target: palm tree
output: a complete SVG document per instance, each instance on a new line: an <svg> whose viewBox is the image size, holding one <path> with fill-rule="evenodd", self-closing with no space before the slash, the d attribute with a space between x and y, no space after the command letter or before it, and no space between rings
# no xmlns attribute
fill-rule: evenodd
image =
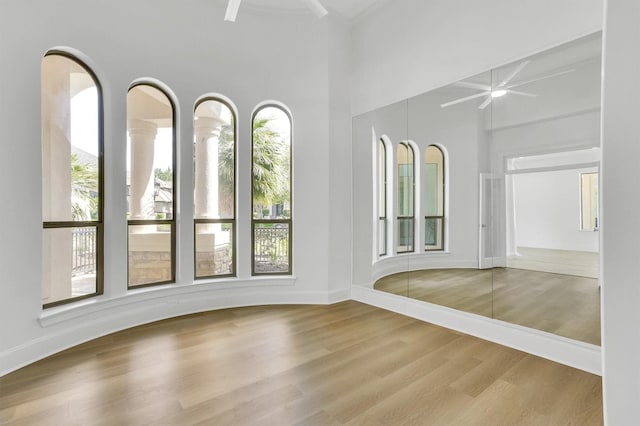
<svg viewBox="0 0 640 426"><path fill-rule="evenodd" d="M92 164L81 162L76 154L71 154L71 184L72 214L73 220L82 221L91 220L97 218L98 198L98 175L96 166Z"/></svg>
<svg viewBox="0 0 640 426"><path fill-rule="evenodd" d="M272 117L255 117L253 124L253 166L252 170L253 196L254 209L261 209L261 206L266 206L281 203L288 200L290 191L289 184L290 164L289 145L270 125L273 119ZM219 148L219 203L221 212L230 211L233 204L234 172L234 123L222 127Z"/></svg>

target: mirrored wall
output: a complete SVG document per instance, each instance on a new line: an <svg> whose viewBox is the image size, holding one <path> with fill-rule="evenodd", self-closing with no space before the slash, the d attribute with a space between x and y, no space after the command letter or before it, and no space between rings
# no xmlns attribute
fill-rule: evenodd
<svg viewBox="0 0 640 426"><path fill-rule="evenodd" d="M599 206L601 38L597 33L357 117L353 119L354 250L354 284L373 285L375 289L512 323L592 344L600 345L599 230Z"/></svg>

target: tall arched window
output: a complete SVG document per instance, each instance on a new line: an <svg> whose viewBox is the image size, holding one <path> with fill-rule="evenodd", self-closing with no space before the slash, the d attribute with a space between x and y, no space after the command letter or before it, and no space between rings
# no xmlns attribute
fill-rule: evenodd
<svg viewBox="0 0 640 426"><path fill-rule="evenodd" d="M62 51L49 51L43 59L41 71L42 147L42 213L43 217L42 286L42 301L45 308L97 295L103 293L103 112L101 87L93 71L74 56Z"/></svg>
<svg viewBox="0 0 640 426"><path fill-rule="evenodd" d="M165 91L150 83L140 83L132 86L127 93L127 125L128 131L127 156L128 280L128 288L175 282L175 173L176 169L175 156L175 109L172 101Z"/></svg>
<svg viewBox="0 0 640 426"><path fill-rule="evenodd" d="M383 256L387 254L387 160L386 147L384 142L381 138L378 143L378 150L377 155L378 159L377 164L377 194L378 216L378 225L377 229L378 235L378 256Z"/></svg>
<svg viewBox="0 0 640 426"><path fill-rule="evenodd" d="M425 216L424 231L424 247L425 251L444 250L444 156L442 150L438 147L434 145L429 145L425 151L424 169L423 178L423 212Z"/></svg>
<svg viewBox="0 0 640 426"><path fill-rule="evenodd" d="M292 122L289 114L280 106L269 104L261 107L253 114L252 121L252 275L279 274L292 274L292 195L291 193Z"/></svg>
<svg viewBox="0 0 640 426"><path fill-rule="evenodd" d="M415 178L414 153L412 146L403 142L398 145L397 152L397 172L398 176L397 195L397 233L398 237L397 242L397 253L405 253L414 251L414 197Z"/></svg>
<svg viewBox="0 0 640 426"><path fill-rule="evenodd" d="M195 279L235 275L235 161L236 121L234 112L226 102L216 98L205 98L197 103L194 113L194 137L195 183L194 193L195 205L194 229L195 235Z"/></svg>

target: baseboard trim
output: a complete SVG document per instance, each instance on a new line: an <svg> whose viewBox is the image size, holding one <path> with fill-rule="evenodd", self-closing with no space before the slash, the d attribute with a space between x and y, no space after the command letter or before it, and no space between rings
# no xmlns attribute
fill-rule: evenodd
<svg viewBox="0 0 640 426"><path fill-rule="evenodd" d="M354 286L351 293L351 299L364 303L471 335L566 365L601 376L602 372L602 362L601 347L573 340L541 331L448 308L375 290L371 288Z"/></svg>
<svg viewBox="0 0 640 426"><path fill-rule="evenodd" d="M19 345L0 352L0 377L46 357L102 336L133 327L175 317L214 310L251 306L284 304L323 305L349 299L350 289L338 289L329 294L325 291L309 292L293 291L289 285L282 288L247 288L234 291L201 291L177 294L169 291L155 297L139 298L106 301L92 306L81 306L78 310L63 311L45 319L40 319L42 328L45 330L41 336Z"/></svg>

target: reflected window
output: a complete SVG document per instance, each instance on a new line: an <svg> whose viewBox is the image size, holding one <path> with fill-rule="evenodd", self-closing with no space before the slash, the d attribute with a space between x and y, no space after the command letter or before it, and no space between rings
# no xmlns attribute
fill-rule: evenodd
<svg viewBox="0 0 640 426"><path fill-rule="evenodd" d="M378 216L377 230L378 236L378 256L383 256L387 254L387 160L386 147L384 142L381 138L378 143L377 160L377 194Z"/></svg>
<svg viewBox="0 0 640 426"><path fill-rule="evenodd" d="M127 126L128 130L126 175L127 181L128 255L128 288L175 282L175 222L174 217L175 203L175 109L173 103L165 92L155 85L145 83L134 85L129 89L127 97Z"/></svg>
<svg viewBox="0 0 640 426"><path fill-rule="evenodd" d="M415 185L414 160L414 152L412 147L407 143L399 143L397 150L397 175L398 173L397 198L398 202L397 207L397 253L405 253L414 251L414 189Z"/></svg>
<svg viewBox="0 0 640 426"><path fill-rule="evenodd" d="M195 275L196 279L235 275L235 148L236 134L235 125L236 121L234 113L227 103L215 98L207 98L197 103L194 114L194 142L195 186L194 190L195 210Z"/></svg>
<svg viewBox="0 0 640 426"><path fill-rule="evenodd" d="M292 212L291 189L292 125L290 115L277 105L266 105L257 110L253 115L252 124L252 178L251 183L252 193L252 275L292 274Z"/></svg>
<svg viewBox="0 0 640 426"><path fill-rule="evenodd" d="M42 263L43 270L42 291L42 304L46 308L97 295L102 294L103 208L103 173L102 94L100 85L94 73L83 63L67 52L48 52L43 59L41 68L42 160L42 194L43 240Z"/></svg>
<svg viewBox="0 0 640 426"><path fill-rule="evenodd" d="M599 229L599 207L598 196L598 175L597 171L592 173L581 173L580 178L581 202L581 229L584 230L595 231Z"/></svg>
<svg viewBox="0 0 640 426"><path fill-rule="evenodd" d="M424 251L443 250L444 245L444 155L440 148L434 145L429 145L425 151L423 182L423 210L425 223L424 224Z"/></svg>

